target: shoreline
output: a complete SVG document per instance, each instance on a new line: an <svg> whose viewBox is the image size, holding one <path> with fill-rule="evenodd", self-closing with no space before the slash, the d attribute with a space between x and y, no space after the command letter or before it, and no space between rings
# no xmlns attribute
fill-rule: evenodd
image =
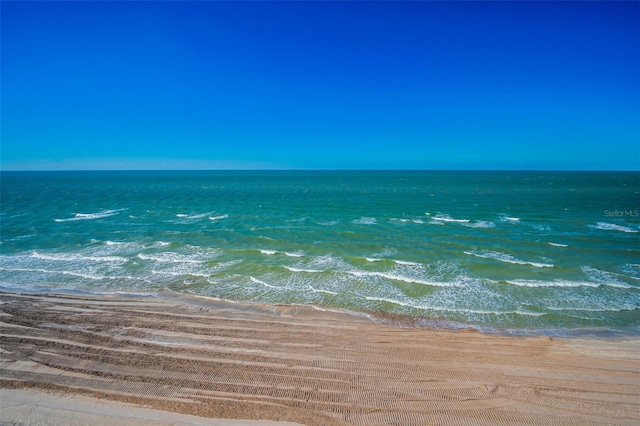
<svg viewBox="0 0 640 426"><path fill-rule="evenodd" d="M483 333L470 329L452 330L391 326L360 316L299 306L273 306L224 301L195 295L162 294L152 297L57 293L25 293L2 291L0 295L0 397L4 389L53 390L60 394L131 403L151 408L208 418L285 421L303 424L503 424L637 424L640 418L640 338L636 336L551 338L546 336L519 336ZM82 412L82 403L66 408L67 421ZM18 411L4 407L0 415L1 421L9 421ZM23 404L22 409L33 409L35 402Z"/></svg>
<svg viewBox="0 0 640 426"><path fill-rule="evenodd" d="M199 305L216 304L228 304L257 310L288 309L309 310L331 314L342 315L359 320L365 319L373 323L379 324L390 327L405 328L415 328L434 331L476 331L483 334L499 336L516 337L530 337L543 336L555 339L595 339L599 340L620 339L640 339L640 328L619 329L602 327L562 328L512 328L460 322L444 318L436 319L382 311L360 311L341 308L334 308L300 304L271 304L260 302L239 301L192 293L186 293L165 289L154 292L139 292L117 291L108 292L77 288L61 288L51 289L47 288L33 289L5 287L0 286L0 297L3 293L12 294L53 295L57 294L84 297L109 297L155 299L171 301L180 301L187 304Z"/></svg>

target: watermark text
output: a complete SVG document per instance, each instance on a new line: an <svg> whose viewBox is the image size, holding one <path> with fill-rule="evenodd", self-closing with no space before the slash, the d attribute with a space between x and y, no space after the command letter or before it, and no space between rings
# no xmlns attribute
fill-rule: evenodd
<svg viewBox="0 0 640 426"><path fill-rule="evenodd" d="M604 210L604 216L609 217L636 217L640 216L640 210L637 209L633 210L619 210L615 209L617 210Z"/></svg>

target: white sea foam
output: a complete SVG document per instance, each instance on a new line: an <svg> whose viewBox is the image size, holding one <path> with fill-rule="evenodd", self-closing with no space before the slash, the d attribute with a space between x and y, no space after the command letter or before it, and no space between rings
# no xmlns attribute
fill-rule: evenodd
<svg viewBox="0 0 640 426"><path fill-rule="evenodd" d="M553 246L560 247L568 247L568 245L559 243L549 242L547 243Z"/></svg>
<svg viewBox="0 0 640 426"><path fill-rule="evenodd" d="M553 267L554 265L549 263L545 263L533 262L521 260L511 255L504 253L486 250L484 250L479 252L475 251L464 251L465 254L471 255L476 257L496 260L507 263L526 265L530 265L536 267Z"/></svg>
<svg viewBox="0 0 640 426"><path fill-rule="evenodd" d="M285 255L291 257L302 257L305 255L301 253L285 252L284 252Z"/></svg>
<svg viewBox="0 0 640 426"><path fill-rule="evenodd" d="M397 248L390 246L385 246L383 250L377 255L384 256L391 256L397 253L398 252Z"/></svg>
<svg viewBox="0 0 640 426"><path fill-rule="evenodd" d="M529 287L533 288L542 287L593 287L595 288L600 286L600 284L595 282L581 281L557 280L546 281L542 280L526 280L506 280L507 283L518 286L523 287Z"/></svg>
<svg viewBox="0 0 640 426"><path fill-rule="evenodd" d="M361 224L366 225L374 224L377 222L376 218L370 217L362 217L360 218L355 220L351 223L357 224Z"/></svg>
<svg viewBox="0 0 640 426"><path fill-rule="evenodd" d="M178 218L184 219L195 220L202 219L209 216L213 214L213 212L204 212L206 213L190 214L180 213L175 215Z"/></svg>
<svg viewBox="0 0 640 426"><path fill-rule="evenodd" d="M285 266L283 267L292 272L299 272L314 273L318 273L325 272L325 270L311 269L301 268L297 268L284 265Z"/></svg>
<svg viewBox="0 0 640 426"><path fill-rule="evenodd" d="M294 219L286 220L286 222L293 223L299 222L303 222L307 220L309 218L305 217L302 217L304 218L300 218Z"/></svg>
<svg viewBox="0 0 640 426"><path fill-rule="evenodd" d="M359 277L379 277L394 281L399 281L424 285L428 286L447 287L456 286L459 284L452 282L441 282L429 281L401 275L389 273L380 272L362 271L340 271L345 273Z"/></svg>
<svg viewBox="0 0 640 426"><path fill-rule="evenodd" d="M558 307L546 306L545 308L550 310L557 311L571 311L594 312L612 312L633 311L639 308L638 307L632 306L626 306L618 308L590 308L568 307Z"/></svg>
<svg viewBox="0 0 640 426"><path fill-rule="evenodd" d="M206 274L206 273L190 271L172 270L158 270L152 269L151 272L152 274L163 275L168 275L177 277L180 276L191 276L207 278L211 276L211 274Z"/></svg>
<svg viewBox="0 0 640 426"><path fill-rule="evenodd" d="M323 293L333 295L337 295L338 293L326 290L319 289L315 289L313 286L309 285L309 288L312 292L317 293Z"/></svg>
<svg viewBox="0 0 640 426"><path fill-rule="evenodd" d="M211 216L209 218L210 220L215 221L225 219L229 217L229 215L227 214L223 214L225 215Z"/></svg>
<svg viewBox="0 0 640 426"><path fill-rule="evenodd" d="M118 209L116 210L105 210L100 212L87 214L83 213L77 213L71 218L57 219L53 219L57 222L65 222L83 220L87 220L98 219L107 217L115 215L122 211L127 209Z"/></svg>
<svg viewBox="0 0 640 426"><path fill-rule="evenodd" d="M366 260L369 262L378 262L383 261L383 259L377 258L373 258L365 257L365 261Z"/></svg>
<svg viewBox="0 0 640 426"><path fill-rule="evenodd" d="M631 285L626 283L619 280L615 277L616 274L598 269L590 266L584 266L580 268L590 279L603 285L606 285L610 287L626 289L635 288Z"/></svg>
<svg viewBox="0 0 640 426"><path fill-rule="evenodd" d="M602 230L618 231L622 232L631 233L636 233L640 231L625 226L609 223L603 222L599 222L595 225L590 225L591 228Z"/></svg>
<svg viewBox="0 0 640 426"><path fill-rule="evenodd" d="M40 253L33 251L31 256L38 259L54 261L73 262L84 262L88 261L97 262L109 262L124 263L129 259L119 256L84 256L79 254L71 253L50 253L46 254Z"/></svg>
<svg viewBox="0 0 640 426"><path fill-rule="evenodd" d="M412 266L423 266L423 264L415 262L401 260L393 259L393 262L399 265Z"/></svg>
<svg viewBox="0 0 640 426"><path fill-rule="evenodd" d="M197 272L192 271L187 273L187 275L189 275L199 277L207 278L211 276L212 275L207 273L201 272Z"/></svg>
<svg viewBox="0 0 640 426"><path fill-rule="evenodd" d="M516 223L520 222L520 218L516 217L510 217L503 214L501 214L500 217L500 221L508 223Z"/></svg>
<svg viewBox="0 0 640 426"><path fill-rule="evenodd" d="M80 271L58 270L53 270L41 268L10 268L0 267L1 270L13 272L35 272L49 274L58 274L78 277L81 278L93 280L116 279L120 279L120 277L116 277L104 276L88 273Z"/></svg>
<svg viewBox="0 0 640 426"><path fill-rule="evenodd" d="M37 236L37 234L25 234L27 235L23 235L17 236L13 238L4 239L2 242L17 241L25 240L26 239Z"/></svg>
<svg viewBox="0 0 640 426"><path fill-rule="evenodd" d="M278 252L274 250L269 250L259 249L259 250L262 254L271 255L275 254Z"/></svg>
<svg viewBox="0 0 640 426"><path fill-rule="evenodd" d="M209 215L211 213L199 213L201 214L196 214L187 216L187 218L192 219L201 219Z"/></svg>
<svg viewBox="0 0 640 426"><path fill-rule="evenodd" d="M382 297L364 296L365 300L384 302L406 307L424 310L469 314L482 315L514 315L537 316L535 317L546 315L544 313L521 311L498 311L486 310L470 309L450 307L440 306L434 306L424 305L416 303L406 302L400 300Z"/></svg>
<svg viewBox="0 0 640 426"><path fill-rule="evenodd" d="M461 225L473 228L493 228L495 227L495 223L491 221L487 221L480 220L468 223L464 223Z"/></svg>
<svg viewBox="0 0 640 426"><path fill-rule="evenodd" d="M262 285L269 288L273 288L276 289L281 287L274 286L267 283L263 281L252 276L249 277L252 282Z"/></svg>
<svg viewBox="0 0 640 426"><path fill-rule="evenodd" d="M170 252L162 252L164 253L148 254L141 253L136 256L142 260L147 260L164 263L191 263L196 264L205 262L201 259L197 259L193 257L176 253Z"/></svg>
<svg viewBox="0 0 640 426"><path fill-rule="evenodd" d="M427 309L444 312L451 312L468 314L487 315L516 315L535 316L537 317L547 315L544 313L533 312L517 311L501 311L483 310L471 309L457 308L445 307L432 306L423 309Z"/></svg>
<svg viewBox="0 0 640 426"><path fill-rule="evenodd" d="M467 223L471 221L468 219L457 219L453 218L449 215L443 214L439 214L437 215L432 217L432 219L437 221L444 222L465 223Z"/></svg>
<svg viewBox="0 0 640 426"><path fill-rule="evenodd" d="M626 274L625 276L629 278L631 278L635 280L640 280L640 264L633 264L629 263L621 266L620 265L620 270Z"/></svg>
<svg viewBox="0 0 640 426"><path fill-rule="evenodd" d="M389 303L401 306L410 307L417 307L414 305L409 303L403 302L393 299L378 297L376 297L364 296L365 299L371 301L376 301Z"/></svg>
<svg viewBox="0 0 640 426"><path fill-rule="evenodd" d="M112 241L108 240L104 243L108 246L112 246L125 245L129 243L124 242ZM93 240L92 241L93 243Z"/></svg>

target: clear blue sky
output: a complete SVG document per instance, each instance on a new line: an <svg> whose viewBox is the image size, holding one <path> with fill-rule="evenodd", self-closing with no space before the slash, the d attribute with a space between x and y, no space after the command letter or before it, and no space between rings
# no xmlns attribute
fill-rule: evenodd
<svg viewBox="0 0 640 426"><path fill-rule="evenodd" d="M3 169L262 168L358 169L563 169L640 170L640 2L73 2L1 2L2 116L1 164Z"/></svg>

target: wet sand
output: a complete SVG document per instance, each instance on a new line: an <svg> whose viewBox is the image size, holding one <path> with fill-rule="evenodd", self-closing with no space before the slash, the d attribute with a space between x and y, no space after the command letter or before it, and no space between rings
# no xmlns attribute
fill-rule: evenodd
<svg viewBox="0 0 640 426"><path fill-rule="evenodd" d="M208 418L282 421L310 425L442 425L537 424L541 425L640 424L640 339L518 337L482 334L474 331L446 331L393 327L373 322L366 318L305 308L248 305L185 297L143 297L0 293L0 423L37 424L42 417L54 424L82 424L90 414L93 424L132 424L158 424L158 409L173 413L162 418L165 423L205 424Z"/></svg>

